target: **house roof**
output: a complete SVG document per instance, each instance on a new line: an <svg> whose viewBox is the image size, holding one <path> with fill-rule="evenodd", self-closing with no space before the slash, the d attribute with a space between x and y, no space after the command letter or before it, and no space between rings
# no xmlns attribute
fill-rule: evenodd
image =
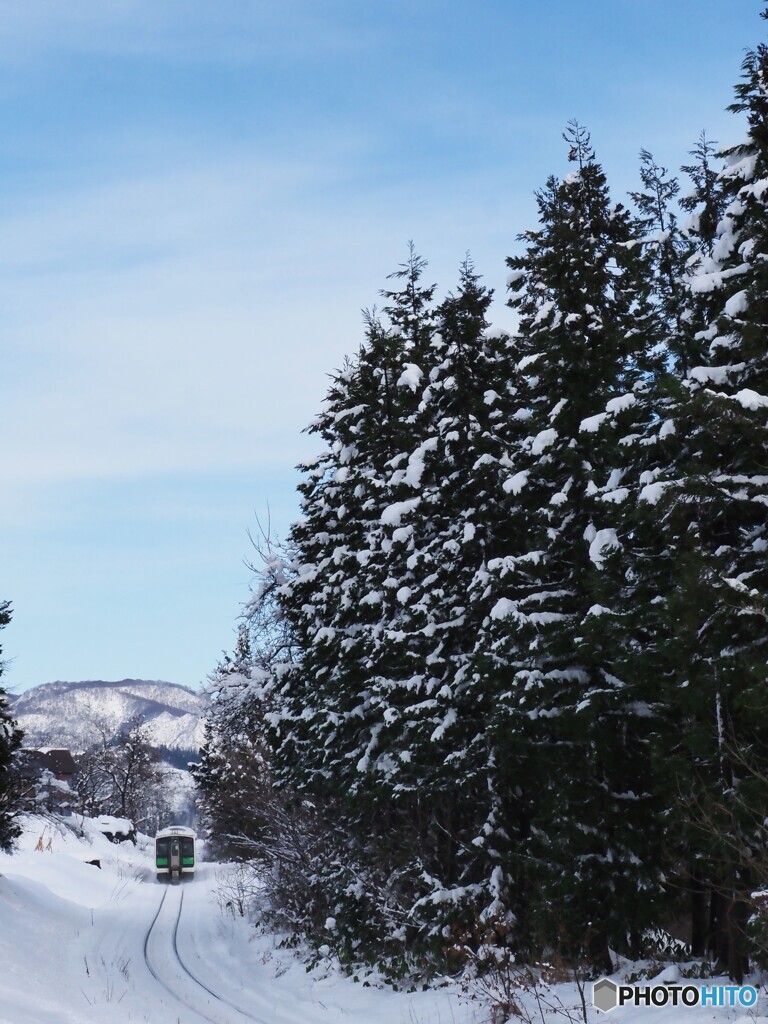
<svg viewBox="0 0 768 1024"><path fill-rule="evenodd" d="M70 750L66 749L57 749L53 750L49 750L46 755L47 759L47 767L56 774L62 774L75 775L77 768L73 756Z"/></svg>
<svg viewBox="0 0 768 1024"><path fill-rule="evenodd" d="M67 749L33 750L28 749L24 751L28 768L34 771L41 772L46 769L51 771L55 776L76 774L77 768L71 751Z"/></svg>

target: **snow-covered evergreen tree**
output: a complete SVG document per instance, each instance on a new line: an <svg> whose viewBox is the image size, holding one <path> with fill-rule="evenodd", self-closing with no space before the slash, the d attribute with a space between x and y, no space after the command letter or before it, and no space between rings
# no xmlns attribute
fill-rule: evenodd
<svg viewBox="0 0 768 1024"><path fill-rule="evenodd" d="M198 806L213 849L239 858L264 849L259 844L277 811L273 801L271 755L266 735L266 718L274 709L274 698L271 692L272 673L277 665L289 665L295 654L289 630L277 604L277 592L290 575L287 552L266 529L254 543L257 557L255 584L238 629L234 652L225 655L209 678L210 704L205 723L205 737L198 762L190 767L197 789Z"/></svg>
<svg viewBox="0 0 768 1024"><path fill-rule="evenodd" d="M375 642L384 664L396 665L395 650L408 652L400 671L377 679L374 691L383 728L377 736L376 754L385 782L404 822L419 823L412 833L415 860L420 861L420 898L411 917L439 942L459 919L463 926L496 901L498 887L482 829L494 816L493 756L486 739L486 722L491 710L487 692L478 686L471 655L484 613L483 603L473 600L470 589L476 574L500 546L509 528L504 514L510 501L498 485L500 464L507 461L506 435L514 399L512 350L508 336L489 327L487 316L491 298L469 261L464 261L458 289L438 307L427 372L417 385L420 399L413 421L416 429L408 450L397 461L392 480L396 502L382 514L386 524L386 576L382 588L382 625Z"/></svg>
<svg viewBox="0 0 768 1024"><path fill-rule="evenodd" d="M688 266L696 251L691 217L687 231L680 228L676 210L676 201L680 188L678 180L657 164L651 153L644 149L640 152L640 174L643 190L631 193L638 214L640 239L646 251L648 266L652 274L651 296L657 312L658 344L646 346L651 363L643 368L648 376L660 370L663 362L683 373L690 367L692 342L697 328L690 291L687 287ZM689 208L693 209L696 199L692 194L688 199Z"/></svg>
<svg viewBox="0 0 768 1024"><path fill-rule="evenodd" d="M8 850L20 833L16 818L20 805L20 791L19 782L15 770L16 755L21 745L22 733L18 728L8 705L5 691L0 687L0 849ZM7 625L11 618L10 602L2 601L0 605L0 629ZM4 666L0 660L0 676Z"/></svg>
<svg viewBox="0 0 768 1024"><path fill-rule="evenodd" d="M254 790L260 795L265 785L267 771L264 744L258 742L259 723L253 722L249 706L251 659L250 639L245 624L240 627L234 653L225 656L210 677L211 703L204 726L205 737L198 762L190 767L197 789L197 803L213 850L229 855L242 855L242 844L254 836L263 824L263 810L254 798Z"/></svg>
<svg viewBox="0 0 768 1024"><path fill-rule="evenodd" d="M377 860L390 866L414 942L445 945L447 930L460 919L463 927L498 897L498 884L482 832L494 813L493 755L484 736L490 706L472 668L475 637L487 609L482 600L470 600L471 583L490 557L504 548L509 528L504 512L511 499L500 486L502 466L508 467L506 440L514 406L512 347L505 334L488 329L487 314L491 297L467 260L462 267L459 288L435 309L431 304L433 289L419 286L424 263L411 253L397 291L386 291L386 327L378 318L368 317L368 338L356 361L335 377L324 412L312 429L322 435L327 448L301 485L304 517L292 530L296 577L283 589L282 606L300 641L302 659L280 678L280 713L275 719L280 779L317 799L343 797L352 856L373 841Z"/></svg>
<svg viewBox="0 0 768 1024"><path fill-rule="evenodd" d="M324 409L309 431L322 437L326 448L316 461L303 467L306 475L300 486L303 518L293 527L290 542L295 552L295 577L283 591L282 606L302 652L301 663L286 671L279 736L279 757L293 785L323 789L325 779L332 787L356 790L367 774L362 769L355 775L356 766L375 749L375 736L381 729L370 684L380 671L382 602L396 599L385 565L390 543L386 531L405 510L393 501L393 463L411 441L409 418L416 406L412 384L425 371L411 359L422 356L430 330L432 289L419 286L423 262L411 252L401 292L389 294L392 322L386 327L374 313L367 315L367 338L356 359L335 375ZM409 657L402 645L393 653L397 663ZM395 665L387 665L383 672L395 671Z"/></svg>
<svg viewBox="0 0 768 1024"><path fill-rule="evenodd" d="M652 799L645 770L648 706L629 679L618 676L617 635L622 622L613 605L622 582L622 461L617 437L598 430L607 414L635 405L631 384L637 379L656 320L648 299L649 270L630 212L611 203L604 174L581 127L572 124L567 134L574 170L561 182L551 178L538 197L540 226L522 236L525 254L510 259L511 306L520 315L520 369L527 378L522 409L528 434L516 456L508 484L527 511L525 548L490 565L495 601L482 645L508 664L507 687L499 697L507 721L509 786L518 791L528 839L511 857L526 864L525 883L536 890L531 909L544 942L559 934L572 953L582 944L595 963L609 967L608 943L621 944L629 916L640 922L657 888L653 859L644 855L653 839Z"/></svg>
<svg viewBox="0 0 768 1024"><path fill-rule="evenodd" d="M767 794L754 791L754 775L749 767L764 749L768 644L766 640L768 457L768 268L768 210L765 197L768 168L767 98L768 48L762 45L747 55L733 110L746 113L750 132L744 143L726 152L727 164L720 181L727 204L710 247L705 247L689 285L695 296L704 298L710 322L697 334L703 358L689 369L666 439L675 438L669 460L641 497L654 506L652 513L672 566L672 580L656 642L667 636L666 664L672 684L668 696L677 742L663 751L667 769L675 771L683 805L696 807L686 838L697 873L696 886L705 882L712 892L713 913L720 937L714 947L735 978L745 971L744 930L751 879L744 853L756 840L755 813L761 808L768 813ZM719 822L707 831L701 827L701 817Z"/></svg>
<svg viewBox="0 0 768 1024"><path fill-rule="evenodd" d="M279 707L273 719L276 770L280 784L325 805L335 804L334 818L349 837L349 862L359 860L362 848L371 847L375 863L409 866L407 832L421 828L418 810L407 813L392 798L392 778L398 770L399 751L391 752L387 737L401 729L394 720L410 701L408 680L414 675L415 654L391 632L392 619L403 606L405 592L392 571L393 546L401 545L406 531L400 520L420 502L397 469L416 439L420 381L429 374L426 364L434 331L433 288L421 285L424 262L411 250L408 261L394 277L400 287L386 293L386 323L374 312L366 315L367 337L356 358L335 375L323 411L309 430L322 438L326 450L306 467L301 485L302 519L292 527L290 539L294 576L281 591L281 607L301 654L297 663L278 670ZM327 887L337 889L338 941L376 929L370 895L349 891L347 876L332 864L325 865Z"/></svg>
<svg viewBox="0 0 768 1024"><path fill-rule="evenodd" d="M682 170L689 178L694 187L680 199L680 207L690 215L685 226L685 233L696 240L696 249L706 257L711 257L726 202L726 193L718 168L717 144L708 138L705 132L701 132L693 149L689 153L694 162L682 166Z"/></svg>

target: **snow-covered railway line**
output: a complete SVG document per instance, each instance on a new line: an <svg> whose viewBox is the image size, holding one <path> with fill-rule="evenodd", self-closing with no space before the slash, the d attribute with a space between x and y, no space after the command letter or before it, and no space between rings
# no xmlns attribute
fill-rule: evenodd
<svg viewBox="0 0 768 1024"><path fill-rule="evenodd" d="M175 886L165 890L144 938L143 949L144 960L149 971L154 978L175 1000L208 1024L240 1024L244 1021L260 1024L264 1022L213 990L191 971L180 955L178 947L178 936L184 900L184 891L180 892L178 900L169 900L169 906L177 902L175 916L163 911L169 892L177 890Z"/></svg>

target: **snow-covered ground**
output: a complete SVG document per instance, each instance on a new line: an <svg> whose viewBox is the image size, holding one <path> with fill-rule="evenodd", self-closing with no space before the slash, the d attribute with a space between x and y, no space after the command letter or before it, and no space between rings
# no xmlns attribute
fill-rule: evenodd
<svg viewBox="0 0 768 1024"><path fill-rule="evenodd" d="M500 1022L486 1002L468 1000L454 984L433 991L397 992L369 978L355 982L327 960L312 968L245 919L222 910L217 891L232 868L200 860L194 881L170 885L155 882L152 841L141 836L138 844L111 845L86 818L86 838L32 818L14 855L0 854L0 1024L125 1024L132 1021L153 1024L484 1024ZM768 994L763 990L752 1008L621 1007L602 1015L591 1006L591 985L585 985L588 1024L728 1024L768 1024ZM561 983L544 993L545 1004L522 992L522 1024L583 1024L576 985ZM673 966L657 978L671 984L702 984L681 979ZM641 965L625 963L613 978L620 985ZM703 984L726 983L726 979L709 979ZM101 868L86 862L98 858Z"/></svg>
<svg viewBox="0 0 768 1024"><path fill-rule="evenodd" d="M168 886L156 882L149 840L114 845L95 832L87 842L35 819L29 822L16 854L0 854L0 1024L65 1024L145 1022L152 1024L385 1024L479 1024L488 1014L463 1002L457 988L406 993L353 981L328 962L308 970L303 962L244 919L222 911L216 897L217 879L226 868L201 861L193 881ZM99 858L102 868L85 863ZM43 835L42 850L34 849Z"/></svg>

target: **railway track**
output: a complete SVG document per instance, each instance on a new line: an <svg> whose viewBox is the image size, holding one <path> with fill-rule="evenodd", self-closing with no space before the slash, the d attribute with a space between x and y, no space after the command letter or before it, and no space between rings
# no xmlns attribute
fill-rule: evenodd
<svg viewBox="0 0 768 1024"><path fill-rule="evenodd" d="M197 977L181 957L178 947L178 937L185 893L181 891L170 934L163 909L171 888L166 888L144 938L143 951L146 966L155 979L175 1000L208 1024L230 1024L248 1021L254 1024L265 1024L262 1020L218 993ZM194 998L195 991L201 995L200 1001ZM167 934L164 940L162 931Z"/></svg>

